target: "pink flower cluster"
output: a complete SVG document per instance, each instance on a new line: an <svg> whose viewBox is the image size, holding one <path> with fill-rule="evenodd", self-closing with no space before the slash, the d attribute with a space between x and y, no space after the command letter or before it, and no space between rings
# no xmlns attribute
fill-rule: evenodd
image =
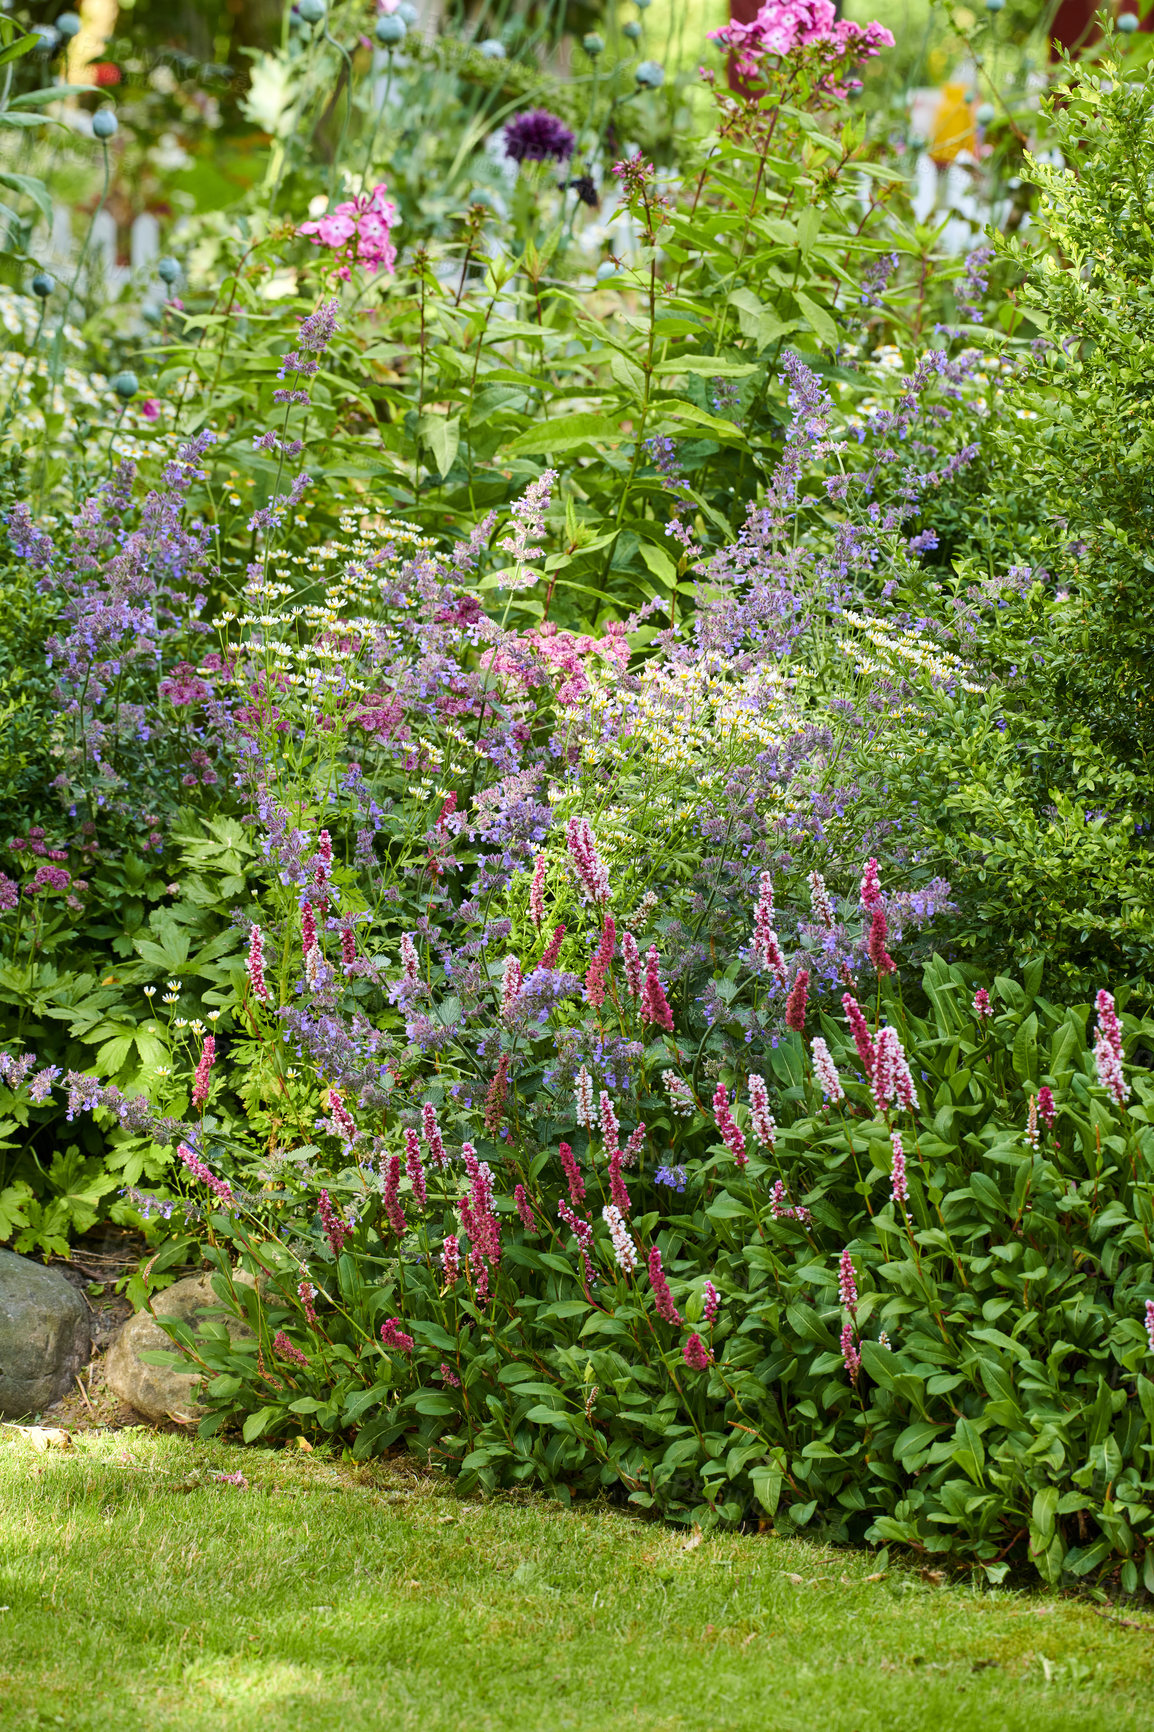
<svg viewBox="0 0 1154 1732"><path fill-rule="evenodd" d="M319 218L300 225L297 232L310 238L312 244L328 248L341 258L337 275L343 280L349 280L353 264L362 265L375 274L383 270L391 274L395 268L396 250L389 236L397 221L397 206L386 197L387 187L380 183L369 193L337 205L334 210Z"/></svg>
<svg viewBox="0 0 1154 1732"><path fill-rule="evenodd" d="M723 1141L733 1156L739 1169L745 1166L748 1160L744 1135L732 1116L727 1090L724 1084L719 1082L713 1098L713 1106L715 1121Z"/></svg>
<svg viewBox="0 0 1154 1732"><path fill-rule="evenodd" d="M828 1105L837 1103L845 1099L844 1089L838 1072L827 1044L823 1037L817 1035L812 1042L812 1059L815 1078L821 1088L824 1102Z"/></svg>
<svg viewBox="0 0 1154 1732"><path fill-rule="evenodd" d="M387 1320L381 1325L380 1332L382 1343L386 1348L404 1353L412 1353L415 1338L399 1327L401 1319L395 1317Z"/></svg>
<svg viewBox="0 0 1154 1732"><path fill-rule="evenodd" d="M710 38L737 55L737 72L746 79L760 75L760 63L767 55L782 60L806 50L823 64L845 66L875 57L881 48L894 46L893 33L875 21L864 26L837 18L833 0L765 0L755 19L748 23L734 22L710 33ZM828 79L822 81L832 94L843 97L849 89Z"/></svg>
<svg viewBox="0 0 1154 1732"><path fill-rule="evenodd" d="M792 1204L782 1180L778 1179L774 1184L770 1199L770 1208L774 1219L796 1219L804 1224L811 1220L811 1213L805 1206Z"/></svg>
<svg viewBox="0 0 1154 1732"><path fill-rule="evenodd" d="M186 1144L180 1143L177 1152L182 1162L191 1175L209 1188L224 1204L231 1205L235 1200L228 1182L215 1176L202 1160Z"/></svg>
<svg viewBox="0 0 1154 1732"><path fill-rule="evenodd" d="M609 900L609 882L608 873L597 851L596 839L587 818L571 817L567 829L567 844L572 862L586 901L596 905Z"/></svg>
<svg viewBox="0 0 1154 1732"><path fill-rule="evenodd" d="M202 1110L208 1099L210 1088L210 1074L215 1062L215 1039L211 1034L205 1036L201 1055L196 1068L191 1096L191 1110L196 1111Z"/></svg>
<svg viewBox="0 0 1154 1732"><path fill-rule="evenodd" d="M586 1001L594 1008L600 1008L605 1001L607 982L612 966L616 945L616 926L612 915L606 913L597 951L593 955L586 977L585 990Z"/></svg>
<svg viewBox="0 0 1154 1732"><path fill-rule="evenodd" d="M654 945L647 952L645 977L641 997L641 1022L662 1028L669 1032L673 1031L673 1016L659 976L659 953Z"/></svg>
<svg viewBox="0 0 1154 1732"><path fill-rule="evenodd" d="M1108 1092L1119 1107L1124 1105L1130 1091L1123 1072L1123 1048L1121 1027L1116 1012L1113 994L1103 989L1098 992L1096 999L1098 1022L1098 1034L1094 1052L1099 1083Z"/></svg>
<svg viewBox="0 0 1154 1732"><path fill-rule="evenodd" d="M352 1237L351 1229L341 1216L335 1211L326 1188L322 1188L319 1195L318 1210L324 1232L334 1255L338 1256Z"/></svg>

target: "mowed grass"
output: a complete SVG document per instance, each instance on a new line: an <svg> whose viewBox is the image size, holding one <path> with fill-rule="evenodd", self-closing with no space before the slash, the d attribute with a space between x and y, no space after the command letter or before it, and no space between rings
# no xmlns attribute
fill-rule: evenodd
<svg viewBox="0 0 1154 1732"><path fill-rule="evenodd" d="M451 1484L393 1462L358 1471L311 1456L227 1447L141 1432L80 1434L71 1450L34 1451L26 1434L0 1429L0 1711L0 1724L123 1732L333 1732L442 1732L659 1729L663 1732L1065 1732L1148 1727L1154 1722L1154 1618L1049 1595L980 1590L963 1581L936 1584L900 1564L876 1581L875 1557L767 1535L698 1538L595 1506L564 1510L535 1498L459 1499ZM241 1471L245 1490L212 1477Z"/></svg>

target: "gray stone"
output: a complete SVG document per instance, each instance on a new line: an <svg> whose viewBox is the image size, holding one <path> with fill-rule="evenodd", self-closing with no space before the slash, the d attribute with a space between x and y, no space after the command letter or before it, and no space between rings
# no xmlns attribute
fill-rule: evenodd
<svg viewBox="0 0 1154 1732"><path fill-rule="evenodd" d="M0 1251L0 1417L15 1419L38 1415L72 1388L76 1375L89 1357L91 1337L88 1310L81 1296L60 1271L7 1251Z"/></svg>
<svg viewBox="0 0 1154 1732"><path fill-rule="evenodd" d="M104 1379L115 1395L146 1419L156 1422L169 1420L187 1424L200 1418L205 1411L197 1398L202 1375L146 1363L139 1357L145 1351L176 1351L172 1337L162 1330L148 1311L141 1311L126 1321L111 1342L104 1359ZM208 1275L185 1278L153 1296L152 1305L155 1316L179 1318L195 1330L204 1311L220 1305ZM252 1337L246 1325L229 1319L228 1327L231 1338ZM252 1279L237 1271L233 1280L248 1282Z"/></svg>

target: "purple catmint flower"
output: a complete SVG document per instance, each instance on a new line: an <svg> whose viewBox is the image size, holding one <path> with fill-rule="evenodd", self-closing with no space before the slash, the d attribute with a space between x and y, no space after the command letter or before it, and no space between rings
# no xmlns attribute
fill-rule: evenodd
<svg viewBox="0 0 1154 1732"><path fill-rule="evenodd" d="M56 1066L47 1066L38 1071L28 1083L28 1097L33 1104L43 1104L49 1097L53 1083L60 1074L60 1068Z"/></svg>
<svg viewBox="0 0 1154 1732"><path fill-rule="evenodd" d="M891 1175L892 1179L891 1197L894 1203L904 1208L908 1199L908 1190L905 1153L900 1133L894 1129L891 1133L892 1163Z"/></svg>
<svg viewBox="0 0 1154 1732"><path fill-rule="evenodd" d="M682 1321L673 1299L664 1271L660 1250L656 1245L649 1250L647 1264L649 1280L658 1314L666 1321L675 1326L680 1326Z"/></svg>
<svg viewBox="0 0 1154 1732"><path fill-rule="evenodd" d="M567 843L571 860L586 901L596 906L607 901L609 896L609 883L608 872L597 851L596 839L587 819L574 817L569 820L567 831Z"/></svg>
<svg viewBox="0 0 1154 1732"><path fill-rule="evenodd" d="M812 1059L814 1075L822 1091L823 1099L826 1104L835 1104L845 1099L844 1091L838 1071L823 1037L815 1036L812 1043Z"/></svg>
<svg viewBox="0 0 1154 1732"><path fill-rule="evenodd" d="M647 954L645 978L641 998L641 1017L643 1024L657 1026L671 1033L674 1025L672 1015L659 975L659 954L655 946L651 946Z"/></svg>
<svg viewBox="0 0 1154 1732"><path fill-rule="evenodd" d="M856 1384L861 1368L861 1356L855 1344L853 1327L847 1323L842 1329L840 1342L844 1365L852 1382Z"/></svg>
<svg viewBox="0 0 1154 1732"><path fill-rule="evenodd" d="M380 1326L380 1334L382 1342L386 1349L411 1355L414 1345L414 1337L400 1328L401 1319L393 1316Z"/></svg>
<svg viewBox="0 0 1154 1732"><path fill-rule="evenodd" d="M688 1337L683 1347L683 1360L687 1367L694 1370L706 1370L712 1362L713 1354L697 1332L693 1332Z"/></svg>
<svg viewBox="0 0 1154 1732"><path fill-rule="evenodd" d="M851 1254L847 1247L841 1254L839 1261L839 1302L852 1313L856 1312L858 1301L858 1293L854 1266Z"/></svg>
<svg viewBox="0 0 1154 1732"><path fill-rule="evenodd" d="M751 1074L748 1081L752 1128L758 1143L772 1152L776 1146L776 1127L770 1108L768 1088L764 1078L756 1074Z"/></svg>
<svg viewBox="0 0 1154 1732"><path fill-rule="evenodd" d="M987 989L979 988L975 993L973 1001L973 1009L979 1021L993 1017L993 1010Z"/></svg>
<svg viewBox="0 0 1154 1732"><path fill-rule="evenodd" d="M540 554L536 545L545 535L545 519L557 473L548 468L513 505L509 533L498 545L513 558L517 573L506 587L530 587L536 580L535 574L521 569Z"/></svg>
<svg viewBox="0 0 1154 1732"><path fill-rule="evenodd" d="M744 1167L748 1161L744 1135L732 1116L727 1088L719 1081L713 1099L713 1108L715 1120L723 1141L733 1156L739 1169Z"/></svg>
<svg viewBox="0 0 1154 1732"><path fill-rule="evenodd" d="M687 1173L684 1166L675 1166L661 1165L656 1170L654 1176L655 1184L670 1188L680 1194L686 1190Z"/></svg>
<svg viewBox="0 0 1154 1732"><path fill-rule="evenodd" d="M560 119L544 109L535 109L516 116L505 126L504 139L506 155L514 161L542 161L564 162L571 156L575 146L575 136Z"/></svg>
<svg viewBox="0 0 1154 1732"><path fill-rule="evenodd" d="M619 1207L612 1202L603 1206L602 1217L609 1229L615 1260L618 1266L626 1276L631 1275L635 1271L637 1264L636 1248L627 1227Z"/></svg>

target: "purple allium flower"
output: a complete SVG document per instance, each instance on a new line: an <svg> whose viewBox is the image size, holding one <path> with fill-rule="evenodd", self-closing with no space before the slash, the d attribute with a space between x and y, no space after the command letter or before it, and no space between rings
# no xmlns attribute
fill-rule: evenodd
<svg viewBox="0 0 1154 1732"><path fill-rule="evenodd" d="M515 161L566 161L572 154L576 141L573 133L555 116L545 109L535 109L514 117L505 128L505 150L508 157Z"/></svg>

